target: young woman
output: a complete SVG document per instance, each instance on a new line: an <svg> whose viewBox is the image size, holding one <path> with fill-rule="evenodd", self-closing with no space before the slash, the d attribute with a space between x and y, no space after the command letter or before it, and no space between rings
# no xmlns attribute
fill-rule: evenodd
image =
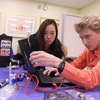
<svg viewBox="0 0 100 100"><path fill-rule="evenodd" d="M64 61L52 55L46 53L42 51L34 52L33 51L30 55L30 60L32 64L36 67L40 65L45 66L52 66L56 68L54 68L48 69L44 71L44 74L48 73L48 75L53 71L57 72L55 74L55 75L59 75L64 77L71 82L86 89L87 90L93 88L97 86L100 86L100 19L97 17L92 15L90 16L84 16L79 23L75 24L75 27L76 31L81 39L86 48L85 49L79 56L78 58L71 63L69 64L68 62ZM89 70L81 70L83 69L88 66Z"/></svg>
<svg viewBox="0 0 100 100"><path fill-rule="evenodd" d="M37 32L35 33L37 34L33 34L28 38L30 46L32 51L44 51L53 55L59 58L66 57L67 51L63 44L61 43L57 37L58 37L58 31L56 22L52 19L48 19L44 21L40 26ZM19 59L21 58L22 60L22 56L18 51L17 55L14 56L14 59Z"/></svg>

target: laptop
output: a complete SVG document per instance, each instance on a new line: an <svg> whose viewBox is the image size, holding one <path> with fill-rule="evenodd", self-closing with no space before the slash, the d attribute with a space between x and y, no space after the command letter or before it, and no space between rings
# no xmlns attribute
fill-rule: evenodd
<svg viewBox="0 0 100 100"><path fill-rule="evenodd" d="M4 34L5 35L0 35L0 67L5 67L9 65L11 52L12 44L12 37L11 36L7 36Z"/></svg>
<svg viewBox="0 0 100 100"><path fill-rule="evenodd" d="M34 67L29 60L29 56L31 52L32 52L27 39L22 39L24 40L18 40L19 45L23 55L27 68L28 73L33 74L37 76L39 80L39 86L52 86L52 83L56 83L57 85L61 84L59 83L59 79L63 78L59 76L56 76L52 75L48 76L43 74L43 72L45 69L46 68L42 66ZM74 85L74 84L66 80L65 79L64 84L71 86Z"/></svg>

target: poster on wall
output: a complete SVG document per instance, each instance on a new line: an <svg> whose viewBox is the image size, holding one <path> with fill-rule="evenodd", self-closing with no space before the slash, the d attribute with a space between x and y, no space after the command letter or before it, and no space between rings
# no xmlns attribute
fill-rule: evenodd
<svg viewBox="0 0 100 100"><path fill-rule="evenodd" d="M0 56L10 56L10 54L12 43L12 37L6 36L4 36L0 35Z"/></svg>
<svg viewBox="0 0 100 100"><path fill-rule="evenodd" d="M35 17L31 17L17 16L7 15L6 20L6 32L5 32L8 36L19 37L27 37L32 34L34 33L35 23Z"/></svg>
<svg viewBox="0 0 100 100"><path fill-rule="evenodd" d="M47 19L51 19L52 18L47 18L41 17L40 20L40 24ZM59 28L59 20L57 19L52 19L55 20L56 23Z"/></svg>

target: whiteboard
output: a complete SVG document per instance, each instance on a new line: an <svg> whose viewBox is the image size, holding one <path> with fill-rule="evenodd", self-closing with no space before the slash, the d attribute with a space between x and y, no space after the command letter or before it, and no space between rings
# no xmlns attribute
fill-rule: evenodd
<svg viewBox="0 0 100 100"><path fill-rule="evenodd" d="M68 55L66 56L71 57L78 57L80 53L84 50L85 47L82 42L80 38L78 33L75 31L74 26L75 23L78 23L81 18L81 16L69 14L63 14L61 15L60 24L61 24L60 27L61 40L65 45L66 46L68 51Z"/></svg>

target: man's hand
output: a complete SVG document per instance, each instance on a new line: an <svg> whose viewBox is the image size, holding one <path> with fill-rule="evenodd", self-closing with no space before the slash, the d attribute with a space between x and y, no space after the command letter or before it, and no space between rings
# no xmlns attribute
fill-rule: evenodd
<svg viewBox="0 0 100 100"><path fill-rule="evenodd" d="M55 72L54 76L59 76L59 73L57 68L50 68L46 69L43 73L44 75L48 75L49 77L50 73Z"/></svg>

